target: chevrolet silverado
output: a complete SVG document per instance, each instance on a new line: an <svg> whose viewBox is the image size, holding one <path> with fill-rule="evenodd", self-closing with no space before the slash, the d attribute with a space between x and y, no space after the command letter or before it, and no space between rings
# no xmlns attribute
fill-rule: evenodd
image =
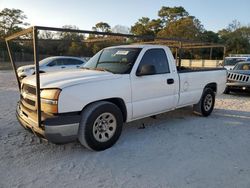
<svg viewBox="0 0 250 188"><path fill-rule="evenodd" d="M41 108L42 114L41 118L42 126L38 126L36 115L37 110L36 93L36 79L35 75L23 79L21 85L21 97L17 107L17 116L22 126L36 134L54 143L63 143L76 140L89 149L97 151L104 150L115 144L121 134L124 123L151 116L186 106L193 105L193 109L195 113L205 116L210 115L214 108L215 96L222 93L225 90L227 74L224 68L195 69L180 67L176 67L175 60L169 48L165 46L157 45L126 45L105 48L92 57L81 69L46 73L40 75L41 101Z"/></svg>

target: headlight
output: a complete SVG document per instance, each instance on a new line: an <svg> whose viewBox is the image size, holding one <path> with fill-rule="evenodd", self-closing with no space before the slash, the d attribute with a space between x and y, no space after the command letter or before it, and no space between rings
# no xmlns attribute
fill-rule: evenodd
<svg viewBox="0 0 250 188"><path fill-rule="evenodd" d="M18 68L17 71L18 72L23 72L25 70L23 69Z"/></svg>
<svg viewBox="0 0 250 188"><path fill-rule="evenodd" d="M50 113L58 113L58 101L59 95L61 91L60 89L46 89L42 90L40 95L41 97L41 109L43 112Z"/></svg>

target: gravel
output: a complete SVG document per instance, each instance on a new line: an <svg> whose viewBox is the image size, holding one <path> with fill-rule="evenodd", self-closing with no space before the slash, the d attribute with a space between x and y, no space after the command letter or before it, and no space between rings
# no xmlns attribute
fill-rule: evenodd
<svg viewBox="0 0 250 188"><path fill-rule="evenodd" d="M116 145L109 149L101 152L93 152L86 149L77 142L64 145L56 145L40 140L35 136L23 129L19 124L15 116L15 109L19 96L13 71L0 71L0 187L87 187L128 187L132 188L161 187L177 188L186 187L194 188L223 187L235 187L246 188L250 187L250 95L236 94L222 95L217 98L214 112L207 118L197 116L192 113L192 107L187 107L159 115L155 119L147 118L124 125L122 134Z"/></svg>

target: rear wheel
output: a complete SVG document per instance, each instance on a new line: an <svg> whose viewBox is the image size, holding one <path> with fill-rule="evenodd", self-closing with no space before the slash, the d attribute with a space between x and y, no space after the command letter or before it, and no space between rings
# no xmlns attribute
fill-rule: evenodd
<svg viewBox="0 0 250 188"><path fill-rule="evenodd" d="M119 108L115 104L108 102L104 101L100 101L89 105L83 110L78 133L78 138L81 144L88 148L92 150L99 151L104 150L114 145L118 139L120 135L122 130L123 120L122 114Z"/></svg>
<svg viewBox="0 0 250 188"><path fill-rule="evenodd" d="M205 88L203 92L203 94L199 102L200 103L195 104L193 107L193 111L198 114L204 116L209 116L212 112L214 107L215 99L215 95L214 91L210 88Z"/></svg>

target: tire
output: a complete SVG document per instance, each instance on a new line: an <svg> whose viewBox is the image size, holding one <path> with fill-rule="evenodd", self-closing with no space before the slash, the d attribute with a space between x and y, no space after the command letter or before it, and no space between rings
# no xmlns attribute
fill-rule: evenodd
<svg viewBox="0 0 250 188"><path fill-rule="evenodd" d="M101 151L109 148L114 145L121 135L123 122L123 117L121 112L119 108L113 103L104 101L99 101L101 102L96 102L91 104L84 109L81 114L81 119L78 132L78 138L81 144L87 148L96 151Z"/></svg>
<svg viewBox="0 0 250 188"><path fill-rule="evenodd" d="M226 94L230 94L230 89L227 87L226 87L223 93Z"/></svg>
<svg viewBox="0 0 250 188"><path fill-rule="evenodd" d="M215 95L214 91L210 88L205 88L203 92L202 96L199 102L200 103L195 104L193 107L193 109L194 113L198 114L202 116L209 116L212 112L214 108L215 99Z"/></svg>

